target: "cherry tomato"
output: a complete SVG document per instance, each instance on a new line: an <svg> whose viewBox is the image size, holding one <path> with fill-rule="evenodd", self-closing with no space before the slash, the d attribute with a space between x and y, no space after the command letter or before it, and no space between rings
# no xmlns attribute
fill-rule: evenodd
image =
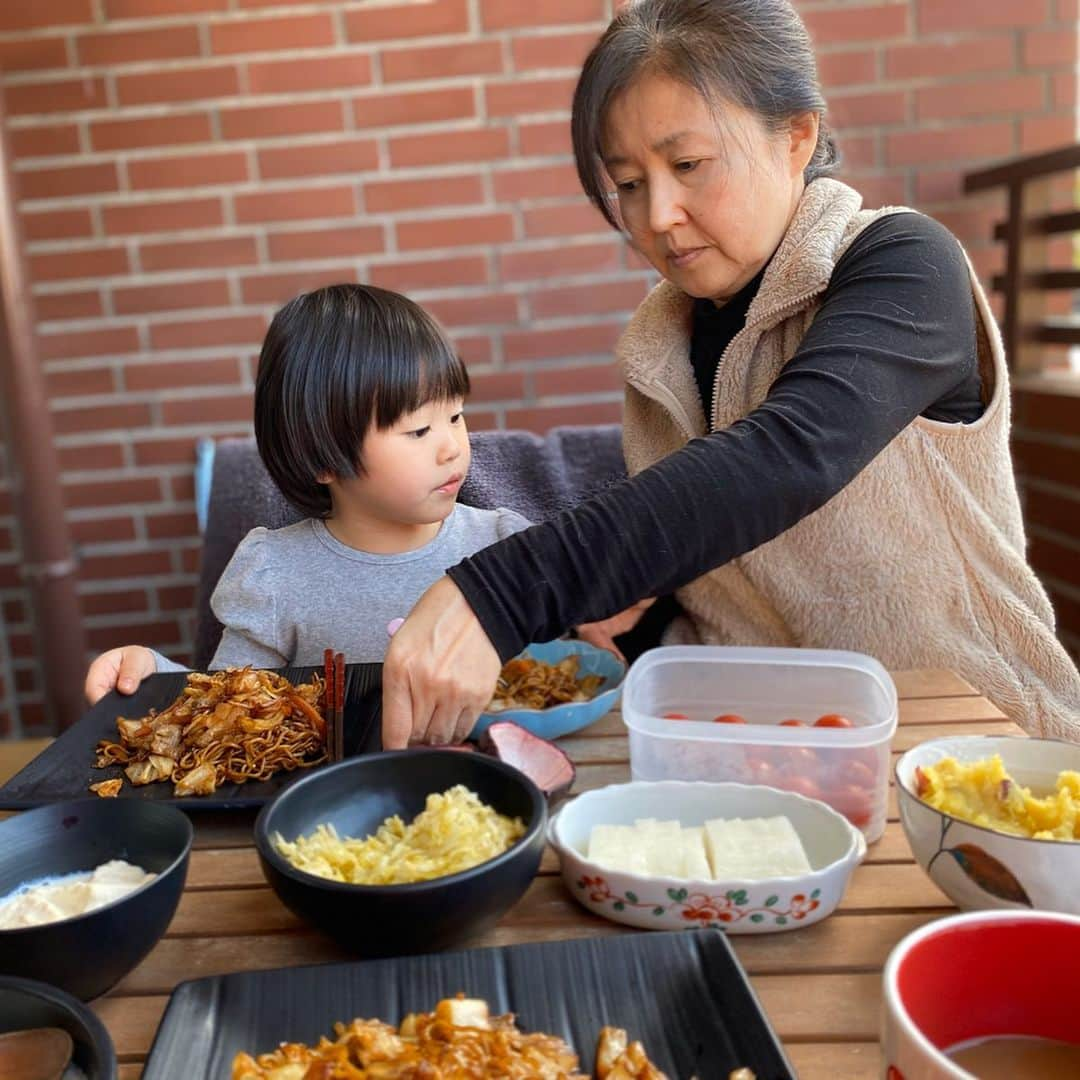
<svg viewBox="0 0 1080 1080"><path fill-rule="evenodd" d="M876 775L882 763L880 752L874 748L868 747L863 747L854 749L848 752L848 756L862 763Z"/></svg>
<svg viewBox="0 0 1080 1080"><path fill-rule="evenodd" d="M916 767L915 772L916 792L919 796L923 796L929 788L930 784L928 777L921 767Z"/></svg>
<svg viewBox="0 0 1080 1080"><path fill-rule="evenodd" d="M872 800L870 795L865 789L849 785L845 785L826 792L824 796L825 801L850 821L854 826L861 827L867 825L872 818Z"/></svg>
<svg viewBox="0 0 1080 1080"><path fill-rule="evenodd" d="M789 718L781 721L779 726L800 727L805 727L809 726L805 721L794 718Z"/></svg>
<svg viewBox="0 0 1080 1080"><path fill-rule="evenodd" d="M757 759L750 763L751 776L754 783L770 786L777 786L778 776L777 770L772 763L764 759Z"/></svg>
<svg viewBox="0 0 1080 1080"><path fill-rule="evenodd" d="M838 783L866 790L873 791L876 785L876 775L873 769L860 760L849 758L839 763L833 774Z"/></svg>
<svg viewBox="0 0 1080 1080"><path fill-rule="evenodd" d="M713 723L736 724L747 724L745 718L737 714L722 714L713 718Z"/></svg>
<svg viewBox="0 0 1080 1080"><path fill-rule="evenodd" d="M662 718L676 720L688 720L689 718L687 714L676 712L669 712L662 714Z"/></svg>
<svg viewBox="0 0 1080 1080"><path fill-rule="evenodd" d="M762 765L766 765L774 769L778 766L780 750L765 746L755 745L747 747L746 758L746 763L752 771Z"/></svg>
<svg viewBox="0 0 1080 1080"><path fill-rule="evenodd" d="M838 714L827 714L818 718L813 725L817 727L850 728L854 726L852 722L847 718Z"/></svg>
<svg viewBox="0 0 1080 1080"><path fill-rule="evenodd" d="M782 789L803 795L809 798L817 799L821 798L821 790L815 781L808 777L799 775L788 775L778 778L776 786Z"/></svg>
<svg viewBox="0 0 1080 1080"><path fill-rule="evenodd" d="M816 776L821 769L821 762L817 754L811 747L784 747L780 752L780 761L783 771L787 774Z"/></svg>

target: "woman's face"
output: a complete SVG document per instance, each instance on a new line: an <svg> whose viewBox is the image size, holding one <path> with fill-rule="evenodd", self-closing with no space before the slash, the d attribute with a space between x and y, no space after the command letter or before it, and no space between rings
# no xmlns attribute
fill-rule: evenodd
<svg viewBox="0 0 1080 1080"><path fill-rule="evenodd" d="M792 119L790 132L769 133L756 115L732 103L714 111L695 90L666 76L642 76L612 102L606 121L602 158L616 190L621 217L633 244L663 276L691 296L725 302L754 278L778 247L804 189L803 171L816 145L818 118L812 112Z"/></svg>

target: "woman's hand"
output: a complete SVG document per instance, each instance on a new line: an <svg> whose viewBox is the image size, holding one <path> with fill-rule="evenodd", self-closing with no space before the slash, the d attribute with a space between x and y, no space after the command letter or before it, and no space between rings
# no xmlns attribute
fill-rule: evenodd
<svg viewBox="0 0 1080 1080"><path fill-rule="evenodd" d="M417 741L440 745L464 740L491 699L501 666L499 657L467 601L450 578L444 577L427 590L391 639L383 667L382 741L384 749L399 749Z"/></svg>
<svg viewBox="0 0 1080 1080"><path fill-rule="evenodd" d="M84 694L89 704L93 705L114 688L122 694L132 694L137 690L142 680L156 671L156 664L152 651L142 646L125 646L110 650L102 654L91 663L84 685Z"/></svg>
<svg viewBox="0 0 1080 1080"><path fill-rule="evenodd" d="M615 643L614 638L627 632L637 625L644 613L655 601L655 596L643 600L607 619L580 625L576 628L578 637L597 647L609 650L622 662L627 663L625 658Z"/></svg>

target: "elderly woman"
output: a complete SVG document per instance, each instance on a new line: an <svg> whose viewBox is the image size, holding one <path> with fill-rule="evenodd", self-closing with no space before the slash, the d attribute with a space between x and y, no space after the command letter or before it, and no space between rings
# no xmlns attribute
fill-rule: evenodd
<svg viewBox="0 0 1080 1080"><path fill-rule="evenodd" d="M392 642L384 672L384 743L462 739L489 698L501 663L528 644L674 589L685 614L667 631L670 641L856 649L873 654L889 667L951 667L1033 734L1080 735L1080 676L1055 638L1052 607L1029 566L1008 447L1009 399L1003 347L985 296L959 244L940 224L906 209L863 210L856 191L824 175L835 162L809 37L788 0L639 0L622 8L587 58L575 94L572 125L577 168L587 195L666 279L643 302L617 348L626 384L624 447L631 480L557 519L513 536L457 565L422 598Z"/></svg>

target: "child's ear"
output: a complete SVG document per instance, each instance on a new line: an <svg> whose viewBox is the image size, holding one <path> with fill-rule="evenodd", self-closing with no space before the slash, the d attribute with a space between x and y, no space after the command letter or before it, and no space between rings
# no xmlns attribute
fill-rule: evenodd
<svg viewBox="0 0 1080 1080"><path fill-rule="evenodd" d="M336 476L332 473L325 471L317 473L315 479L317 483L325 485L330 483L336 479Z"/></svg>

